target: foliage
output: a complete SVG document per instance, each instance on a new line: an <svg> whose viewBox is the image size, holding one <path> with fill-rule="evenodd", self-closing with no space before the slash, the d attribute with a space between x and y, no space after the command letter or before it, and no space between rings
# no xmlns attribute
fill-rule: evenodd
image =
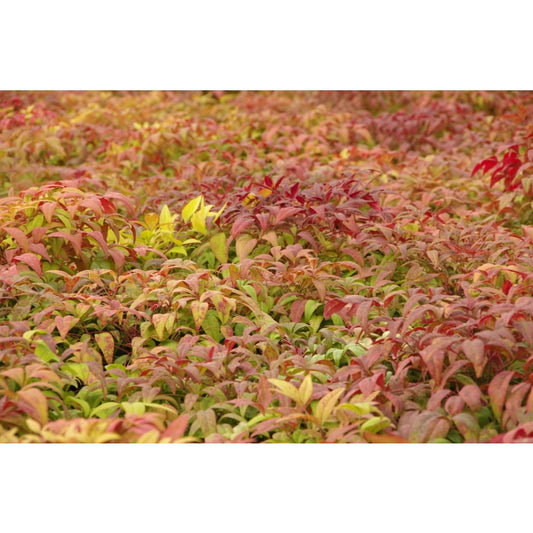
<svg viewBox="0 0 533 533"><path fill-rule="evenodd" d="M533 438L533 169L532 94L527 92L216 92L3 92L0 101L0 442L530 442Z"/></svg>

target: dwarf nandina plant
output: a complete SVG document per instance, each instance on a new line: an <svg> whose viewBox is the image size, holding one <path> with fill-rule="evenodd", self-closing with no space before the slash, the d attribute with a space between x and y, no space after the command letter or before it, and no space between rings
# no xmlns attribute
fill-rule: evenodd
<svg viewBox="0 0 533 533"><path fill-rule="evenodd" d="M527 92L201 92L3 92L0 103L0 442L532 442L533 438L533 202L532 94Z"/></svg>

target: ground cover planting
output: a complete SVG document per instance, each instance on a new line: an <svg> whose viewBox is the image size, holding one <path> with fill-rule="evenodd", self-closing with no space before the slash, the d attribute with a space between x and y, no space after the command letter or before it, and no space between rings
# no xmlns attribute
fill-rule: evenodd
<svg viewBox="0 0 533 533"><path fill-rule="evenodd" d="M233 442L238 443L533 442L533 93L524 92L203 92L0 92L0 442Z"/></svg>

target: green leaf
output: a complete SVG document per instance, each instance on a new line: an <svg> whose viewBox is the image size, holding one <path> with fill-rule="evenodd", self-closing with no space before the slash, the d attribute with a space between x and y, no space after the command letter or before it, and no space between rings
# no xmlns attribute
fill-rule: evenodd
<svg viewBox="0 0 533 533"><path fill-rule="evenodd" d="M121 402L121 406L126 414L136 414L142 416L146 412L146 408L144 402Z"/></svg>
<svg viewBox="0 0 533 533"><path fill-rule="evenodd" d="M372 404L368 402L362 403L355 403L357 404L344 403L338 406L338 409L345 409L350 410L359 415L365 415L371 412L373 408Z"/></svg>
<svg viewBox="0 0 533 533"><path fill-rule="evenodd" d="M403 229L407 231L408 232L415 233L419 231L419 224L415 222L416 223L408 223L403 226Z"/></svg>
<svg viewBox="0 0 533 533"><path fill-rule="evenodd" d="M120 407L120 404L116 402L105 402L93 408L90 414L90 417L96 416L100 418L105 418L112 414L116 409Z"/></svg>
<svg viewBox="0 0 533 533"><path fill-rule="evenodd" d="M371 433L377 433L382 430L389 426L391 422L388 418L381 416L377 416L370 419L363 423L361 427L361 431L365 431Z"/></svg>
<svg viewBox="0 0 533 533"><path fill-rule="evenodd" d="M223 337L221 333L220 327L220 323L217 317L217 312L212 309L207 311L206 315L202 323L202 327L207 335L211 336L216 342L220 342Z"/></svg>
<svg viewBox="0 0 533 533"><path fill-rule="evenodd" d="M313 314L317 308L321 305L321 302L312 300L308 300L305 305L304 315L304 319L306 323L309 323Z"/></svg>
<svg viewBox="0 0 533 533"><path fill-rule="evenodd" d="M80 363L70 362L61 366L60 369L63 372L70 375L75 378L77 378L83 382L83 383L87 383L88 378L90 373L88 367L86 363Z"/></svg>
<svg viewBox="0 0 533 533"><path fill-rule="evenodd" d="M52 361L60 361L59 357L55 354L43 340L40 339L36 341L35 353L43 362L48 363Z"/></svg>

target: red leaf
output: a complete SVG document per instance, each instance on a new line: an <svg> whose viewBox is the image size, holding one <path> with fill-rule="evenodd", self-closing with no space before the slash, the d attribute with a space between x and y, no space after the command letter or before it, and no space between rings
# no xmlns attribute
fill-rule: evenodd
<svg viewBox="0 0 533 533"><path fill-rule="evenodd" d="M324 301L326 293L325 283L321 280L317 279L312 279L312 282L317 291L319 295L320 301Z"/></svg>
<svg viewBox="0 0 533 533"><path fill-rule="evenodd" d="M305 310L306 300L300 300L296 300L292 303L291 307L290 312L291 321L296 323L300 322L302 316Z"/></svg>
<svg viewBox="0 0 533 533"><path fill-rule="evenodd" d="M472 384L468 384L463 387L459 392L459 396L463 399L472 411L477 411L482 408L482 403L481 398L482 396L480 388L476 385Z"/></svg>
<svg viewBox="0 0 533 533"><path fill-rule="evenodd" d="M48 228L39 226L32 229L32 238L34 242L35 243L39 243L48 230Z"/></svg>
<svg viewBox="0 0 533 533"><path fill-rule="evenodd" d="M460 396L452 396L446 400L444 407L447 412L452 416L454 416L461 412L464 408L465 402Z"/></svg>
<svg viewBox="0 0 533 533"><path fill-rule="evenodd" d="M488 393L492 409L498 422L501 422L501 418L503 407L506 397L509 384L511 380L516 373L512 371L502 371L493 378L488 388Z"/></svg>
<svg viewBox="0 0 533 533"><path fill-rule="evenodd" d="M188 414L183 414L179 416L179 417L172 421L161 435L161 438L169 438L174 441L182 437L185 432L187 428L188 420Z"/></svg>
<svg viewBox="0 0 533 533"><path fill-rule="evenodd" d="M297 207L283 207L277 212L275 220L275 224L278 224L289 217L301 211L301 208Z"/></svg>
<svg viewBox="0 0 533 533"><path fill-rule="evenodd" d="M123 253L119 250L117 249L108 249L109 254L113 260L115 264L117 270L119 271L124 267L125 263L125 257Z"/></svg>
<svg viewBox="0 0 533 533"><path fill-rule="evenodd" d="M12 227L4 227L3 229L13 238L14 238L17 243L24 251L28 251L28 247L29 243L27 238L25 234L20 229Z"/></svg>
<svg viewBox="0 0 533 533"><path fill-rule="evenodd" d="M101 200L97 198L87 198L79 202L79 205L85 207L92 210L97 218L102 218L103 210Z"/></svg>
<svg viewBox="0 0 533 533"><path fill-rule="evenodd" d="M52 261L45 246L41 243L36 243L38 244L30 244L28 250L29 248L29 251L40 255L47 260L47 261L52 262Z"/></svg>
<svg viewBox="0 0 533 533"><path fill-rule="evenodd" d="M323 315L326 320L330 318L333 314L338 313L346 306L345 302L337 299L333 299L326 302Z"/></svg>
<svg viewBox="0 0 533 533"><path fill-rule="evenodd" d="M472 172L471 176L474 176L479 170L483 170L483 174L485 174L498 163L498 160L496 156L493 156L489 158L482 161L475 166Z"/></svg>
<svg viewBox="0 0 533 533"><path fill-rule="evenodd" d="M133 216L135 212L135 208L132 202L124 195L120 193L116 192L106 192L105 197L100 199L105 211L105 208L103 200L106 199L111 198L119 200L124 205L129 216Z"/></svg>
<svg viewBox="0 0 533 533"><path fill-rule="evenodd" d="M264 375L259 375L259 381L257 389L257 402L263 414L266 412L272 400L272 394L270 386L267 380Z"/></svg>
<svg viewBox="0 0 533 533"><path fill-rule="evenodd" d="M52 233L48 234L48 237L58 237L66 240L70 242L76 254L81 255L82 251L82 235L79 233L72 235L62 231L52 232Z"/></svg>
<svg viewBox="0 0 533 533"><path fill-rule="evenodd" d="M112 202L106 198L100 198L100 201L104 210L105 214L111 214L116 213L116 208L113 202Z"/></svg>
<svg viewBox="0 0 533 533"><path fill-rule="evenodd" d="M442 389L437 391L432 395L428 401L427 406L427 410L433 411L440 408L442 400L448 396L453 392L448 389Z"/></svg>
<svg viewBox="0 0 533 533"><path fill-rule="evenodd" d="M103 251L106 258L108 257L109 253L109 248L105 239L100 231L92 231L87 234L88 236L93 238L99 244Z"/></svg>
<svg viewBox="0 0 533 533"><path fill-rule="evenodd" d="M55 325L62 339L65 339L69 331L79 320L79 319L69 315L64 316L56 316L54 320Z"/></svg>
<svg viewBox="0 0 533 533"><path fill-rule="evenodd" d="M409 441L400 436L389 434L375 434L367 432L363 432L363 438L367 441L371 443L378 443L382 444L391 443L409 443Z"/></svg>
<svg viewBox="0 0 533 533"><path fill-rule="evenodd" d="M33 253L24 253L14 257L14 260L20 261L31 267L40 277L42 275L42 271L41 267L40 258Z"/></svg>
<svg viewBox="0 0 533 533"><path fill-rule="evenodd" d="M234 239L239 235L253 222L252 218L244 216L239 216L232 225L231 234Z"/></svg>
<svg viewBox="0 0 533 533"><path fill-rule="evenodd" d="M43 213L48 224L49 222L49 225L52 221L53 216L55 209L56 208L58 204L54 201L55 202L46 202L42 203L39 207Z"/></svg>
<svg viewBox="0 0 533 533"><path fill-rule="evenodd" d="M467 358L473 365L475 372L476 377L480 378L483 372L483 370L487 362L487 358L485 356L485 346L482 340L475 338L477 339L463 341L462 345L462 349L464 353Z"/></svg>

